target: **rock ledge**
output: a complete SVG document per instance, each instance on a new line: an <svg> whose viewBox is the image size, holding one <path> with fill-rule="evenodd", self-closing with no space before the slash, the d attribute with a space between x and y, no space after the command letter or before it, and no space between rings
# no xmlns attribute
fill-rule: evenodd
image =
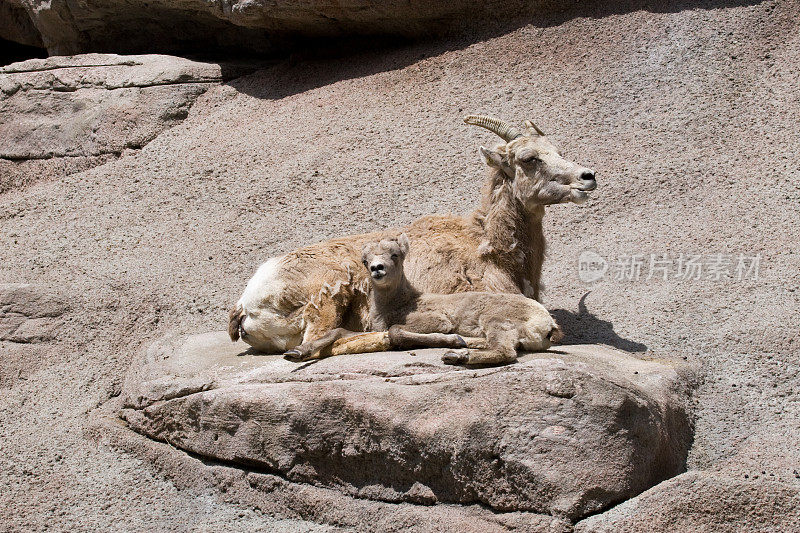
<svg viewBox="0 0 800 533"><path fill-rule="evenodd" d="M230 342L223 331L194 336L167 338L150 346L131 370L124 386L122 416L131 428L147 436L206 457L280 475L288 480L337 489L354 497L392 502L482 504L498 511L532 511L575 520L632 497L664 479L682 472L691 438L691 422L686 410L691 373L664 363L639 360L627 354L601 346L568 346L556 351L526 355L516 364L498 368L464 369L441 365L439 350L342 356L300 366L277 357L253 354Z"/></svg>
<svg viewBox="0 0 800 533"><path fill-rule="evenodd" d="M0 193L43 179L56 179L112 161L128 150L140 149L164 131L182 122L196 99L212 86L256 70L258 65L242 62L206 63L165 55L147 55L86 54L75 56L34 59L0 67L0 137L4 142L0 143Z"/></svg>

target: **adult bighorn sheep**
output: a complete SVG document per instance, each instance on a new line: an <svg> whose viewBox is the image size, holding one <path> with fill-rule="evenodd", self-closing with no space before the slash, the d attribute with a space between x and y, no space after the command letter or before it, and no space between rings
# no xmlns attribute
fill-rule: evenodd
<svg viewBox="0 0 800 533"><path fill-rule="evenodd" d="M555 321L540 303L521 294L474 292L447 294L422 293L408 281L404 273L404 263L409 250L409 239L403 234L395 238L388 238L365 244L361 260L371 279L367 330L388 331L386 348L440 347L465 349L446 352L442 358L445 363L469 365L511 363L517 359L517 348L532 351L545 350L560 339L561 333ZM353 332L343 328L335 328L317 339L301 345L284 354L288 358L301 360L329 347L337 340L352 338Z"/></svg>
<svg viewBox="0 0 800 533"><path fill-rule="evenodd" d="M411 252L405 266L406 276L421 292L450 293L474 291L521 293L538 300L545 245L542 223L546 205L571 202L583 203L596 185L594 171L563 158L553 144L535 124L526 120L524 131L491 117L470 115L463 119L466 123L482 127L500 136L505 141L491 149L480 147L480 153L490 169L478 208L468 216L438 215L422 217L401 230L412 240ZM268 260L259 267L230 313L229 333L232 340L242 339L256 349L269 353L282 353L338 327L362 332L367 322L369 279L360 264L361 250L366 242L380 240L386 231L340 238L313 244Z"/></svg>

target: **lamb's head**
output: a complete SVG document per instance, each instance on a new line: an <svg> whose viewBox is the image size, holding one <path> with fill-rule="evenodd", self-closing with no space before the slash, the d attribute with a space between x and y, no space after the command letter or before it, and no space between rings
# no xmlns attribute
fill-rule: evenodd
<svg viewBox="0 0 800 533"><path fill-rule="evenodd" d="M486 116L470 115L463 119L466 123L483 127L499 135L505 142L492 149L481 147L480 152L485 161L489 166L500 170L506 179L510 180L515 197L527 207L570 202L583 203L588 199L588 192L596 189L595 171L563 158L559 150L532 121L526 121L524 130L518 129L503 121Z"/></svg>
<svg viewBox="0 0 800 533"><path fill-rule="evenodd" d="M369 273L374 286L379 289L396 287L403 278L403 262L409 250L409 240L405 234L401 234L399 237L383 239L379 241L365 244L362 253L362 263Z"/></svg>

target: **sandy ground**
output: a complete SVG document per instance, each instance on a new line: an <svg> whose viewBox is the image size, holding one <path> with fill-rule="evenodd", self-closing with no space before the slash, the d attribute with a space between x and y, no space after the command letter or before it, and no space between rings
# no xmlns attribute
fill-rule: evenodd
<svg viewBox="0 0 800 533"><path fill-rule="evenodd" d="M495 141L487 132L461 124L462 114L479 111L518 121L530 117L564 146L567 156L598 171L599 187L588 205L550 207L545 222L550 245L544 278L547 288L544 300L568 332L567 342L602 342L654 358L685 358L700 365L705 377L697 396L697 427L688 468L722 470L733 476L766 476L800 490L798 373L797 319L800 278L800 163L800 91L800 6L793 1L715 2L712 9L689 1L588 10L532 23L482 41L430 45L323 60L294 59L206 92L185 121L134 153L92 170L0 195L0 283L31 283L64 296L71 307L45 351L19 352L0 389L0 528L11 530L251 530L256 527L306 531L319 525L278 519L220 501L214 494L179 489L130 456L95 443L85 435L87 413L115 394L137 348L168 331L193 332L224 328L227 310L258 263L270 256L327 237L405 224L423 213L470 211L485 173L476 148ZM650 254L701 255L708 275L714 253L733 258L733 279L648 278ZM579 256L590 249L612 264L604 280L586 284L578 275ZM645 258L639 279L615 280L616 267L636 253ZM737 255L760 256L759 272L735 279Z"/></svg>

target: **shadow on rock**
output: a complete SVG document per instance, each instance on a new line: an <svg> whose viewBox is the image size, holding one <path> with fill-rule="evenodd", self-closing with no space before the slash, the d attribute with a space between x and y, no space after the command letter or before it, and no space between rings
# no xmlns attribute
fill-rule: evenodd
<svg viewBox="0 0 800 533"><path fill-rule="evenodd" d="M645 344L621 337L615 332L613 324L596 316L589 311L585 303L590 292L586 292L580 299L577 313L562 309L550 310L551 314L558 323L566 335L560 344L567 345L592 344L604 344L628 352L644 352L648 348Z"/></svg>
<svg viewBox="0 0 800 533"><path fill-rule="evenodd" d="M542 28L562 25L574 19L597 19L640 11L656 13L675 13L687 10L730 8L758 4L763 0L618 0L607 2L588 2L562 3L549 0L541 0L512 10L516 15L501 17L482 17L473 10L472 17L416 36L391 33L381 35L357 33L347 36L290 38L286 35L283 51L261 56L262 61L274 61L278 64L265 76L246 77L228 82L236 91L261 99L276 100L349 79L360 78L383 72L401 69L429 57L435 57L450 51L464 49L474 44L507 34L529 25ZM480 9L492 11L490 3Z"/></svg>

